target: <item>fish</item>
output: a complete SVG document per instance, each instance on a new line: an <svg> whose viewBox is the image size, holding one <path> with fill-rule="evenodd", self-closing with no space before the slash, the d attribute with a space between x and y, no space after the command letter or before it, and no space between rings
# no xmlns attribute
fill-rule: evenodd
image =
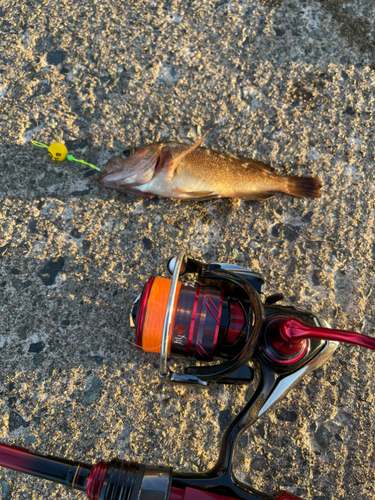
<svg viewBox="0 0 375 500"><path fill-rule="evenodd" d="M313 199L321 196L321 183L319 179L308 177L291 177L279 175L274 168L258 160L238 157L201 146L208 131L193 145L175 142L162 142L135 148L128 146L117 156L111 159L101 168L99 181L104 186L148 198L156 196L188 200L204 200L216 198L239 198L251 200L263 200L272 196L276 193L285 193L296 197Z"/></svg>

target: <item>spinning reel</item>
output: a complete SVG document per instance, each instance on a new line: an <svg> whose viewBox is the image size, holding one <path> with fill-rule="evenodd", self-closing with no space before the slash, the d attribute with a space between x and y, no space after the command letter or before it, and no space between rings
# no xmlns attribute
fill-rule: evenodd
<svg viewBox="0 0 375 500"><path fill-rule="evenodd" d="M260 492L236 479L233 472L233 455L236 444L243 432L285 395L302 378L326 362L336 349L339 342L347 342L375 349L375 340L355 333L332 329L324 319L309 312L277 304L284 297L280 294L265 296L263 278L242 267L229 264L205 264L189 258L181 253L169 261L168 268L173 278L151 277L134 303L130 316L131 326L135 329L136 345L145 352L160 352L160 377L173 383L207 387L210 383L241 384L248 383L254 379L254 368L248 364L250 359L258 374L259 384L250 400L235 418L224 433L217 463L211 470L201 473L179 473L168 467L156 467L115 459L110 462L100 462L95 466L32 453L24 449L0 444L0 465L84 491L91 500L299 500L296 496L282 491L272 495ZM203 366L194 365L187 367L183 373L175 373L168 366L168 356L187 357L210 363ZM193 277L194 281L184 280L184 276Z"/></svg>

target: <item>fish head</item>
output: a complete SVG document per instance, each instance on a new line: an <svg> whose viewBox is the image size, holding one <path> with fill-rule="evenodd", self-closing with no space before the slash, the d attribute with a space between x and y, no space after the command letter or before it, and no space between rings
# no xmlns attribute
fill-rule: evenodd
<svg viewBox="0 0 375 500"><path fill-rule="evenodd" d="M152 179L157 169L160 154L164 145L162 144L153 144L155 145L146 146L136 149L131 146L127 146L119 155L109 160L101 169L99 181L102 185L124 191L130 188L147 183Z"/></svg>

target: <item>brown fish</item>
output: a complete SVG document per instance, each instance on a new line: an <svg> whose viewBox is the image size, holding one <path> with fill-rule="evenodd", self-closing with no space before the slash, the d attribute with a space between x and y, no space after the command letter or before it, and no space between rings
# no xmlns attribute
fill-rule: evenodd
<svg viewBox="0 0 375 500"><path fill-rule="evenodd" d="M155 195L174 198L200 200L227 197L261 200L279 192L302 198L316 198L320 196L321 183L317 178L299 177L287 177L276 174L273 168L258 160L241 158L199 146L207 133L192 146L176 142L154 144L136 149L128 147L118 156L110 160L101 168L100 181L104 186L150 198Z"/></svg>

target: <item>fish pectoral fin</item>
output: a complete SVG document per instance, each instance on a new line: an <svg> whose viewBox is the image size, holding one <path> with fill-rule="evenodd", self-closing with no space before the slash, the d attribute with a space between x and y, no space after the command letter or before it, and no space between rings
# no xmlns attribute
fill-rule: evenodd
<svg viewBox="0 0 375 500"><path fill-rule="evenodd" d="M174 176L176 168L183 158L185 157L197 148L204 140L206 136L210 131L212 129L209 129L195 144L175 157L168 166L166 172L168 180L172 180Z"/></svg>

